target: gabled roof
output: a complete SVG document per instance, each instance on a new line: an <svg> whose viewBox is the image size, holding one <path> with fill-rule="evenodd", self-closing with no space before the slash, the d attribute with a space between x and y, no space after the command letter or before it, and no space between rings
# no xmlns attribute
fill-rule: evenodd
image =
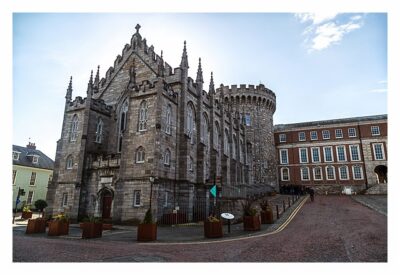
<svg viewBox="0 0 400 275"><path fill-rule="evenodd" d="M54 161L47 156L39 150L35 149L32 149L16 145L13 145L13 152L15 151L20 153L19 156L19 160L13 160L13 164L16 165L39 168L43 169L52 170L54 169ZM32 156L37 156L38 158L38 163L33 163L32 160Z"/></svg>

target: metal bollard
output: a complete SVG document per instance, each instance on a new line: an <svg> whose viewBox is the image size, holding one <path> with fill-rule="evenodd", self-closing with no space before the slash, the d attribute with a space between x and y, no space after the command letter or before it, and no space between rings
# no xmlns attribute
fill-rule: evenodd
<svg viewBox="0 0 400 275"><path fill-rule="evenodd" d="M279 219L279 208L277 204L276 207L277 219Z"/></svg>
<svg viewBox="0 0 400 275"><path fill-rule="evenodd" d="M286 211L285 202L283 199L283 212L285 212Z"/></svg>
<svg viewBox="0 0 400 275"><path fill-rule="evenodd" d="M290 209L291 205L290 196L288 199L288 206Z"/></svg>

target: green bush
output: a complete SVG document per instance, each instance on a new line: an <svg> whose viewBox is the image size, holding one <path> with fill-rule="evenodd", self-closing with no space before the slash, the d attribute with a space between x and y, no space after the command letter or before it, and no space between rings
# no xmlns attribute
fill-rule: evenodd
<svg viewBox="0 0 400 275"><path fill-rule="evenodd" d="M36 200L34 204L36 209L41 211L42 212L44 211L42 210L48 206L47 202L41 199L37 200Z"/></svg>
<svg viewBox="0 0 400 275"><path fill-rule="evenodd" d="M146 212L145 216L143 220L142 224L151 224L155 222L153 222L153 218L152 214L151 209L148 209Z"/></svg>

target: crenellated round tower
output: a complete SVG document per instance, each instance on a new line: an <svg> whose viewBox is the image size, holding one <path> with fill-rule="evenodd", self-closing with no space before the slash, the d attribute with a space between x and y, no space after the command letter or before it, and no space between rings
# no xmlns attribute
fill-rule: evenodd
<svg viewBox="0 0 400 275"><path fill-rule="evenodd" d="M237 85L223 86L217 89L217 95L223 96L225 109L229 110L232 116L241 118L241 122L245 125L247 143L246 147L248 154L251 158L247 162L251 171L253 182L256 186L270 185L273 189L277 189L276 166L276 150L274 146L273 123L273 115L276 109L276 97L274 92L267 88L262 84L256 86L252 85L247 86L242 84L238 87Z"/></svg>

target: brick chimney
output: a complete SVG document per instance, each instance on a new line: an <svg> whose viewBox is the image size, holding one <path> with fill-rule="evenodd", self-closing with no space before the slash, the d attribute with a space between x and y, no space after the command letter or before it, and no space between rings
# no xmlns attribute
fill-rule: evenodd
<svg viewBox="0 0 400 275"><path fill-rule="evenodd" d="M29 149L34 149L35 151L36 147L35 143L33 143L29 142L27 146L25 147Z"/></svg>

